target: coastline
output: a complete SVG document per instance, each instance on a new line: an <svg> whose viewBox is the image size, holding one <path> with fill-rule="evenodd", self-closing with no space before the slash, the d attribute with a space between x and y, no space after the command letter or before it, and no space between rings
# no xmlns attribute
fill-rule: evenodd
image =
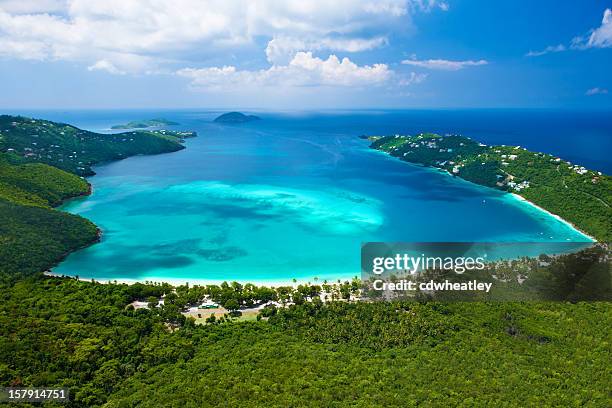
<svg viewBox="0 0 612 408"><path fill-rule="evenodd" d="M598 242L594 237L584 231L583 231L570 222L555 214L541 207L516 193L508 192L511 196L520 201L528 204L542 212L543 212L552 217L565 224L581 234L593 242Z"/></svg>
<svg viewBox="0 0 612 408"><path fill-rule="evenodd" d="M456 176L443 169L418 163L413 163L391 155L384 151L370 147L368 150L384 154L388 158L394 160L422 169L426 169L444 174L456 180L460 180L467 183L483 188L489 189L507 194L517 200L527 204L536 209L561 222L591 241L592 242L598 242L596 238L577 227L569 221L543 208L521 196L515 193L496 189L467 180L459 176Z"/></svg>
<svg viewBox="0 0 612 408"><path fill-rule="evenodd" d="M182 278L150 277L144 277L140 279L135 279L121 278L117 279L95 278L89 278L78 275L67 275L53 272L56 266L66 259L62 259L60 262L48 271L42 273L46 276L75 278L77 276L80 281L94 281L100 283L109 283L116 282L120 284L129 284L149 282L152 283L168 283L174 286L187 284L192 285L220 285L225 280L213 279ZM520 201L525 202L529 204L538 211L543 212L577 232L580 236L591 242L598 242L595 238L577 228L568 221L558 216L531 202L518 194L502 191L475 183L453 175L447 171L433 166L429 166L402 160L383 151L366 147L369 152L374 152L385 155L385 157L395 160L399 160L404 163L423 169L439 173L441 172L451 177L456 181L467 182L480 188L484 188L508 194L514 199ZM310 278L295 278L295 283L293 277L289 277L281 279L264 280L258 279L250 280L229 279L228 282L235 281L242 284L249 283L261 286L271 287L288 286L295 286L309 282L321 284L325 280L321 278L315 281L314 276ZM89 193L69 199L56 208L61 211L64 211L65 206L71 201L85 198L93 193L94 188L92 183L87 180L89 187ZM66 254L66 258L71 253L76 252L96 243L101 239L102 231L98 228L97 240L93 242L85 247L76 249ZM329 284L336 282L338 278L333 279L328 279ZM343 281L351 280L352 277L339 278ZM98 165L103 165L106 163L102 163Z"/></svg>
<svg viewBox="0 0 612 408"><path fill-rule="evenodd" d="M293 282L293 278L288 278L288 281L280 280L241 280L233 279L227 280L197 279L189 278L185 279L171 278L156 278L134 279L120 278L122 279L99 279L83 277L79 275L77 280L85 282L94 282L102 284L114 283L131 285L137 283L143 283L147 282L153 284L159 284L166 283L176 287L187 284L191 286L196 285L200 286L213 285L219 285L224 282L237 282L241 284L252 284L257 286L261 286L274 288L281 287L296 287L301 284L323 284L324 279L320 279L316 282L314 279L296 278L296 282ZM43 276L58 278L66 278L75 279L76 275L74 276L56 273L51 270L47 270L43 272ZM328 280L328 285L337 284L337 279L332 280ZM342 282L349 281L353 278L339 278Z"/></svg>

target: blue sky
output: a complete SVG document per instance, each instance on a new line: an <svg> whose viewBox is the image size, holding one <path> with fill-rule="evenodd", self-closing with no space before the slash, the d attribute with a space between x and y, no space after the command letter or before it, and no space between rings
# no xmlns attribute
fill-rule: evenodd
<svg viewBox="0 0 612 408"><path fill-rule="evenodd" d="M529 1L501 2L465 0L338 0L334 1L248 0L108 0L97 2L83 0L0 0L0 108L169 108L218 107L280 109L391 107L395 108L500 107L612 109L612 1Z"/></svg>

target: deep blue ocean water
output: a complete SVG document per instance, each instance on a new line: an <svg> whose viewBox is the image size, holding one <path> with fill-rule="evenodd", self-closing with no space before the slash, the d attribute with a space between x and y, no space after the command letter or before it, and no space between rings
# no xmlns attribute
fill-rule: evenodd
<svg viewBox="0 0 612 408"><path fill-rule="evenodd" d="M263 120L240 125L221 125L211 122L220 111L73 111L19 112L33 116L70 123L90 130L108 132L111 125L160 116L180 123L177 129L197 130L199 137L187 141L185 150L165 155L134 157L95 168L97 175L90 179L95 191L90 197L70 202L63 209L89 218L103 229L103 242L72 254L53 272L103 280L116 279L190 281L236 280L262 282L289 282L293 277L300 280L348 278L359 274L360 244L369 241L421 242L430 241L479 241L486 242L581 241L586 238L565 224L507 194L471 184L437 171L413 166L368 149L368 143L356 136L364 134L412 134L425 131L463 134L488 144L511 144L549 153L609 173L612 166L609 154L612 143L612 122L605 112L490 110L390 111L256 112Z"/></svg>

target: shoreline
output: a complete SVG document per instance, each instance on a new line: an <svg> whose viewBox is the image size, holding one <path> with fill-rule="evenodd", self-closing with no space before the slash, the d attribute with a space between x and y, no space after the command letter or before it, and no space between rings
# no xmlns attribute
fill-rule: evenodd
<svg viewBox="0 0 612 408"><path fill-rule="evenodd" d="M567 220L549 211L518 194L511 192L507 192L512 196L519 201L526 203L530 205L540 211L545 213L550 216L565 224L581 234L587 238L592 242L598 242L594 237L584 231L583 231Z"/></svg>
<svg viewBox="0 0 612 408"><path fill-rule="evenodd" d="M187 279L171 278L155 278L133 279L124 278L118 279L103 279L89 278L78 275L78 280L84 282L89 282L93 281L102 284L114 283L131 285L137 283L161 284L166 283L176 287L188 284L192 286L196 285L200 286L213 285L219 285L224 282L237 282L241 284L252 284L258 286L273 288L284 287L291 287L296 288L299 284L321 285L324 284L325 279L320 279L316 281L313 279L295 278L297 282L293 282L293 278L288 278L288 281L278 280L247 280L233 279L225 280L203 279L185 278ZM47 270L42 273L47 277L76 279L76 276L55 273L51 270ZM336 279L327 281L329 285L337 284L338 279L342 282L351 281L353 277L349 278L338 278Z"/></svg>
<svg viewBox="0 0 612 408"><path fill-rule="evenodd" d="M429 166L418 163L413 163L391 155L385 151L369 148L369 150L383 154L388 158L394 160L422 169L426 169L440 173L450 177L456 180L460 180L469 184L503 193L508 194L517 200L527 204L536 209L561 222L591 241L592 242L598 242L597 239L577 227L569 221L539 206L516 193L497 189L486 186L466 180L459 176L454 175L445 170L433 166Z"/></svg>
<svg viewBox="0 0 612 408"><path fill-rule="evenodd" d="M322 284L325 279L303 278L289 278L281 280L235 280L200 279L188 278L184 279L176 278L158 278L154 277L139 279L100 279L83 277L79 275L69 275L54 273L51 269L43 272L44 276L63 278L76 278L80 281L88 282L92 281L103 284L109 283L126 284L130 285L136 283L167 283L177 287L185 284L202 286L211 285L219 285L223 282L237 282L243 284L250 283L258 286L273 287L287 286L296 287L301 284ZM561 222L591 242L598 242L595 238L578 228L570 222L515 193L496 189L478 184L453 175L444 169L410 162L391 155L383 151L366 147L367 151L382 154L389 159L398 160L409 165L439 173L443 173L457 181L457 179L482 188L508 194L514 199L528 204L533 208ZM88 179L96 174L85 179L89 187L87 194L72 197L54 208L60 211L70 212L64 209L69 202L86 198L92 195L94 188ZM96 244L101 241L102 231L98 226L97 240L83 248L68 252L65 256L55 267L64 261L66 257L73 253ZM348 278L337 278L328 280L329 285L339 281L350 281L353 277Z"/></svg>

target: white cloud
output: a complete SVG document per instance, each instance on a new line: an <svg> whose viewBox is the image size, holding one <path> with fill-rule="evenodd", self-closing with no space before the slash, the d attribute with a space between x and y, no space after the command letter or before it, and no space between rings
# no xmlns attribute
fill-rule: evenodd
<svg viewBox="0 0 612 408"><path fill-rule="evenodd" d="M97 71L95 70L105 71L114 74L125 74L125 72L120 70L112 63L106 60L99 60L94 64L87 67L88 71Z"/></svg>
<svg viewBox="0 0 612 408"><path fill-rule="evenodd" d="M474 60L456 61L440 59L419 60L415 59L402 60L402 64L414 66L428 69L439 70L455 71L471 66L479 66L488 64L487 60Z"/></svg>
<svg viewBox="0 0 612 408"><path fill-rule="evenodd" d="M369 50L380 47L387 44L388 40L384 36L369 38L338 38L328 37L306 40L293 37L287 37L282 36L276 37L269 41L265 50L268 61L275 64L283 64L288 62L297 51L314 51L323 50L353 52L359 52Z"/></svg>
<svg viewBox="0 0 612 408"><path fill-rule="evenodd" d="M59 12L65 9L67 5L67 0L0 0L0 10L5 10L3 11L16 14L37 13L48 13Z"/></svg>
<svg viewBox="0 0 612 408"><path fill-rule="evenodd" d="M448 11L449 7L448 3L446 1L434 0L416 0L409 2L408 7L414 9L420 10L421 11L428 12L436 8L440 9L444 11Z"/></svg>
<svg viewBox="0 0 612 408"><path fill-rule="evenodd" d="M541 51L531 51L526 54L526 56L539 56L554 52L558 52L565 51L569 49L578 50L583 50L591 48L607 48L612 47L612 9L606 8L604 12L601 24L598 28L590 30L588 34L574 37L568 46L561 44L554 46L549 46Z"/></svg>
<svg viewBox="0 0 612 408"><path fill-rule="evenodd" d="M325 60L313 56L311 52L298 52L287 65L274 65L267 69L248 71L250 70L239 70L232 66L200 68L187 68L179 70L176 74L190 79L192 87L201 90L240 90L264 87L276 87L280 86L289 87L326 86L332 87L345 86L358 86L382 84L389 80L393 74L385 64L379 64L359 66L346 58L340 59L332 54Z"/></svg>
<svg viewBox="0 0 612 408"><path fill-rule="evenodd" d="M565 51L567 49L565 45L561 44L554 46L549 46L542 50L538 51L531 51L531 50L524 56L531 57L535 57L544 55L549 53L553 53Z"/></svg>
<svg viewBox="0 0 612 408"><path fill-rule="evenodd" d="M608 90L604 88L594 87L595 88L588 89L585 94L588 96L591 96L601 94L608 94Z"/></svg>
<svg viewBox="0 0 612 408"><path fill-rule="evenodd" d="M422 82L426 79L428 75L424 73L419 73L411 72L408 77L402 78L399 80L398 85L402 86L406 86L414 84L418 84Z"/></svg>
<svg viewBox="0 0 612 408"><path fill-rule="evenodd" d="M588 47L596 47L601 48L608 47L612 47L612 9L607 8L604 13L601 26L593 31L590 35L586 45Z"/></svg>
<svg viewBox="0 0 612 408"><path fill-rule="evenodd" d="M47 52L43 44L35 41L15 41L8 38L0 38L0 56L6 56L19 55L21 59L28 60L42 60L46 58Z"/></svg>
<svg viewBox="0 0 612 408"><path fill-rule="evenodd" d="M226 0L108 0L101 1L81 0L0 0L0 47L0 55L13 58L79 61L89 66L95 66L98 61L107 61L119 72L140 72L157 69L168 63L200 62L218 57L224 52L242 47L260 47L256 42L287 38L307 39L303 47L293 47L291 52L322 50L356 52L384 45L387 33L412 26L412 14L446 7L436 0ZM273 62L276 54L270 50Z"/></svg>

